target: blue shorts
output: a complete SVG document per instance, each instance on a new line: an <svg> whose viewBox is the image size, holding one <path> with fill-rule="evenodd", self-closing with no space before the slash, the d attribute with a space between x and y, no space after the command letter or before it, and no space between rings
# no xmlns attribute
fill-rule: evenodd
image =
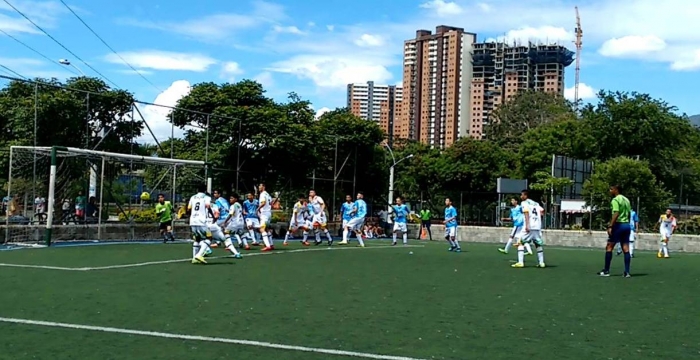
<svg viewBox="0 0 700 360"><path fill-rule="evenodd" d="M631 225L628 223L617 223L612 227L612 231L608 241L617 244L617 243L624 244L630 243L629 242L631 229Z"/></svg>

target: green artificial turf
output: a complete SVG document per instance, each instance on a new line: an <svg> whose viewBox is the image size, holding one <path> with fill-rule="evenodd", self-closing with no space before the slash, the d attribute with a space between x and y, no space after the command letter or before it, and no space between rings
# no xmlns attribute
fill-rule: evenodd
<svg viewBox="0 0 700 360"><path fill-rule="evenodd" d="M0 266L0 317L257 341L299 346L426 359L675 359L691 359L700 357L700 311L696 310L700 288L700 255L676 254L670 259L657 259L653 253L641 253L633 260L632 279L622 278L622 257L614 258L613 277L601 279L594 274L602 267L602 251L548 248L546 269L534 268L535 256L527 257L527 269L511 269L515 254L501 255L493 245L466 244L463 254L448 253L444 242L421 242L419 248L386 247L387 243L370 242L367 249L326 250L316 247L302 249L296 242L269 255L247 256L240 260L225 258L210 259L210 265L192 265L188 261L139 267L86 271L68 271ZM0 323L0 359L276 359L342 359L347 357L259 347L28 325ZM189 258L192 249L184 245L120 245L0 251L0 263L74 267L98 267Z"/></svg>

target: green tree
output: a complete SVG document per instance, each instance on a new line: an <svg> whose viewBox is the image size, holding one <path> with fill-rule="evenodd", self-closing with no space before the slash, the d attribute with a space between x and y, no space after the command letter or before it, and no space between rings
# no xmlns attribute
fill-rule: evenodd
<svg viewBox="0 0 700 360"><path fill-rule="evenodd" d="M596 165L594 172L590 179L585 182L583 188L583 194L588 204L595 210L594 226L602 230L611 217L609 189L611 185L620 185L623 195L629 198L635 208L638 206L640 219L643 224L649 226L668 205L671 199L671 195L656 178L649 166L648 161L639 161L626 157L617 157ZM635 204L638 197L640 199L639 204Z"/></svg>
<svg viewBox="0 0 700 360"><path fill-rule="evenodd" d="M489 125L485 126L484 131L485 137L504 147L514 149L523 141L523 134L540 126L565 121L570 121L576 119L572 104L558 94L554 94L538 91L520 91L514 97L498 107L491 115Z"/></svg>

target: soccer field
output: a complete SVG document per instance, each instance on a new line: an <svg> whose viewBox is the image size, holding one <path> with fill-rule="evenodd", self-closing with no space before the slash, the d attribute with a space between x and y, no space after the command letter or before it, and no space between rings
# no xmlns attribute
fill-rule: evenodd
<svg viewBox="0 0 700 360"><path fill-rule="evenodd" d="M700 255L676 254L672 259L657 259L653 253L639 253L632 263L633 278L595 276L603 261L602 251L547 248L547 269L534 268L535 256L527 257L527 269L510 268L514 255L499 254L493 245L466 243L462 254L447 252L446 242L413 242L413 247L390 247L386 241L370 241L367 248L345 247L300 247L296 242L273 253L245 252L243 260L224 258L224 250L216 250L208 265L190 265L191 245L112 245L0 251L0 359L240 359L310 360L356 358L379 359L673 359L692 359L700 357L700 313L696 305L700 289ZM622 274L622 258L614 259L613 274Z"/></svg>

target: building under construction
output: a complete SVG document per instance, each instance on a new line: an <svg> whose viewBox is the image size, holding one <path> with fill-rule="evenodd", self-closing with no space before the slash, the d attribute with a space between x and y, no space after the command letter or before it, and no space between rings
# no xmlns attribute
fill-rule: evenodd
<svg viewBox="0 0 700 360"><path fill-rule="evenodd" d="M564 82L565 68L573 63L575 57L575 53L560 45L545 45L529 43L525 45L515 44L511 46L504 43L489 42L474 44L472 56L472 74L470 95L469 135L474 138L482 138L483 126L488 124L491 113L498 106L516 95L519 91L532 90L563 94L565 89Z"/></svg>

